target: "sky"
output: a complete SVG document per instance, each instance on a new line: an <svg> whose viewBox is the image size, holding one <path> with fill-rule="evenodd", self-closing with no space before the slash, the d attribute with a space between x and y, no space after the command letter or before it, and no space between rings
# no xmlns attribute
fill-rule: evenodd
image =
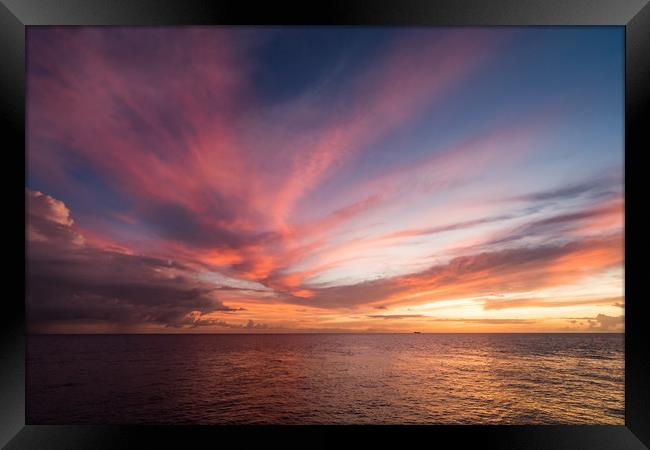
<svg viewBox="0 0 650 450"><path fill-rule="evenodd" d="M27 317L30 332L91 333L458 332L621 332L624 326L623 63L623 27L445 28L349 27L27 27L27 172L26 191Z"/></svg>

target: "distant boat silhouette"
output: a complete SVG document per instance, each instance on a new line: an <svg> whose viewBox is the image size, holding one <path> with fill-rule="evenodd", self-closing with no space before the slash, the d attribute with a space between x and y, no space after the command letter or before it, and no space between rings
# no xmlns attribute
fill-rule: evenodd
<svg viewBox="0 0 650 450"><path fill-rule="evenodd" d="M420 334L422 333L418 331L414 331L414 334Z"/></svg>

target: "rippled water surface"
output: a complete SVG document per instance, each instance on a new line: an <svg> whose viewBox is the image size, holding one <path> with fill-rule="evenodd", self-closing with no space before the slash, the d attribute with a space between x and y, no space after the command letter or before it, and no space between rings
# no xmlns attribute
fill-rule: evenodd
<svg viewBox="0 0 650 450"><path fill-rule="evenodd" d="M624 345L623 334L297 334L291 335L66 335L32 336L28 338L27 373L27 419L30 424L169 423L236 424L253 423L291 424L414 423L489 423L512 424L575 423L624 424Z"/></svg>

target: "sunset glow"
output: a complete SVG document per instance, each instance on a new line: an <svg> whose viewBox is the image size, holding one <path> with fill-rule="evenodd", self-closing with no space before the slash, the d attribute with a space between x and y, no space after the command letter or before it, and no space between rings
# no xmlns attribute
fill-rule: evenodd
<svg viewBox="0 0 650 450"><path fill-rule="evenodd" d="M618 28L275 28L183 27L177 28L35 27L27 33L27 307L31 332L273 333L278 332L621 332L624 324L623 31Z"/></svg>

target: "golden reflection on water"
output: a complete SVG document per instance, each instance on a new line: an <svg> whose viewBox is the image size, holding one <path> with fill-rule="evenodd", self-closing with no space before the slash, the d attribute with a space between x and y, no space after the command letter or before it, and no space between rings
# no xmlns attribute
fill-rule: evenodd
<svg viewBox="0 0 650 450"><path fill-rule="evenodd" d="M29 341L28 413L35 424L51 421L78 423L90 422L115 423L384 423L497 424L623 424L624 380L623 335L534 335L421 334L349 335L122 336L86 338L83 342L56 340L46 343ZM52 349L65 344L72 364L57 364L57 352Z"/></svg>

